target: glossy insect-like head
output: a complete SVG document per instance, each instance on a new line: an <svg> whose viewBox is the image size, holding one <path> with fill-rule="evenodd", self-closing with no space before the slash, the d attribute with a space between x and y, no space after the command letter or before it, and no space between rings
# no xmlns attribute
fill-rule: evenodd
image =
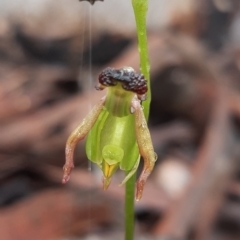
<svg viewBox="0 0 240 240"><path fill-rule="evenodd" d="M145 100L146 98L146 93L148 89L147 86L147 82L143 75L141 74L136 73L131 67L127 67L120 69L116 69L108 67L101 72L98 79L99 83L99 84L96 88L97 90L101 90L105 88L106 87L112 87L117 86L119 83L125 91L129 91L132 92L136 94L140 100Z"/></svg>
<svg viewBox="0 0 240 240"><path fill-rule="evenodd" d="M81 1L87 1L91 3L92 5L97 1L104 1L102 0L78 0Z"/></svg>

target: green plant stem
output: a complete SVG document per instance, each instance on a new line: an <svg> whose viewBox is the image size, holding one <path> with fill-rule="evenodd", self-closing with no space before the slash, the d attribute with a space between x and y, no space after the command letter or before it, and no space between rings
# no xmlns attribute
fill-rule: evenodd
<svg viewBox="0 0 240 240"><path fill-rule="evenodd" d="M125 189L125 240L133 240L134 236L134 205L135 189L136 173L126 182Z"/></svg>
<svg viewBox="0 0 240 240"><path fill-rule="evenodd" d="M150 77L150 67L148 53L147 37L146 24L146 18L148 7L148 0L132 0L132 4L134 11L137 31L138 39L138 47L140 58L140 69L142 73L148 82L148 91L147 100L143 101L144 113L146 119L148 119L149 114L149 110L151 98ZM134 240L134 203L135 189L136 173L126 182L125 193L125 240Z"/></svg>
<svg viewBox="0 0 240 240"><path fill-rule="evenodd" d="M150 66L148 54L147 34L146 25L146 17L148 9L148 0L132 0L132 4L134 11L136 24L138 39L138 49L140 57L140 69L142 73L147 80L148 84L148 89L147 98L142 104L144 108L144 114L146 119L148 119L149 114L149 110L151 98L150 77Z"/></svg>

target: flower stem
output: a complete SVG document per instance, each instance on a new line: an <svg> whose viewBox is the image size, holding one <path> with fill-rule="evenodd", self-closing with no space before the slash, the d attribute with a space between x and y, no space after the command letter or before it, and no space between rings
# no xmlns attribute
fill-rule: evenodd
<svg viewBox="0 0 240 240"><path fill-rule="evenodd" d="M132 4L134 11L136 24L138 39L138 47L140 58L140 68L142 73L147 80L148 84L148 88L147 99L142 103L144 108L144 114L146 119L148 119L149 114L149 110L151 98L150 77L150 66L148 54L147 34L146 25L146 17L148 9L148 0L132 0Z"/></svg>
<svg viewBox="0 0 240 240"><path fill-rule="evenodd" d="M126 182L125 191L125 240L133 240L134 238L134 205L135 189L136 173Z"/></svg>
<svg viewBox="0 0 240 240"><path fill-rule="evenodd" d="M151 98L150 77L150 67L148 53L147 37L146 24L146 18L148 7L148 0L132 0L132 4L135 16L136 25L138 38L138 47L140 58L140 68L142 73L148 82L148 91L147 100L143 101L144 113L146 119L148 119L149 114L149 110ZM134 205L135 189L136 173L127 181L125 191L125 240L134 240Z"/></svg>

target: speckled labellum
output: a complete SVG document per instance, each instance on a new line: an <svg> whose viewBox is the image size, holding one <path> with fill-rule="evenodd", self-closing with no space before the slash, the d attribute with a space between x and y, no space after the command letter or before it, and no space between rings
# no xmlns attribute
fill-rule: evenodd
<svg viewBox="0 0 240 240"><path fill-rule="evenodd" d="M66 148L66 162L64 166L64 173L62 182L65 183L69 180L71 170L74 166L73 161L73 154L77 143L87 135L86 149L86 153L89 160L97 164L101 169L103 173L103 188L106 189L109 185L113 174L119 168L129 173L121 184L123 184L135 173L138 167L140 159L139 154L143 157L144 163L143 170L137 182L136 200L141 198L144 185L154 166L156 159L156 155L154 152L150 135L141 105L141 102L146 99L147 87L147 82L142 74L138 74L130 67L120 69L107 68L100 73L99 78L99 83L96 89L101 90L107 88L107 94L90 112L86 117L72 133L67 141Z"/></svg>

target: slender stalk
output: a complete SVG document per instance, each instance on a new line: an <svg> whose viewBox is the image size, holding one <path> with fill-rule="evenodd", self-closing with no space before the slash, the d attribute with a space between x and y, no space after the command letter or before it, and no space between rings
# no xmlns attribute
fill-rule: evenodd
<svg viewBox="0 0 240 240"><path fill-rule="evenodd" d="M150 79L150 67L148 54L147 39L146 22L146 18L148 7L148 0L132 0L132 4L134 11L137 31L138 39L138 48L140 56L140 69L144 76L148 81L148 93L147 100L143 102L144 112L145 118L148 119L149 114L149 110L151 98ZM127 181L125 191L125 240L134 240L134 204L135 188L136 174L135 174Z"/></svg>
<svg viewBox="0 0 240 240"><path fill-rule="evenodd" d="M126 182L125 189L125 240L133 240L134 238L134 205L135 189L136 173Z"/></svg>
<svg viewBox="0 0 240 240"><path fill-rule="evenodd" d="M146 18L148 7L148 0L132 0L132 4L134 11L136 24L138 39L138 47L140 58L140 68L142 73L147 80L148 82L148 93L146 101L143 101L143 103L145 118L148 119L149 114L149 110L151 98L150 77L150 66L148 54L147 34L146 25Z"/></svg>

